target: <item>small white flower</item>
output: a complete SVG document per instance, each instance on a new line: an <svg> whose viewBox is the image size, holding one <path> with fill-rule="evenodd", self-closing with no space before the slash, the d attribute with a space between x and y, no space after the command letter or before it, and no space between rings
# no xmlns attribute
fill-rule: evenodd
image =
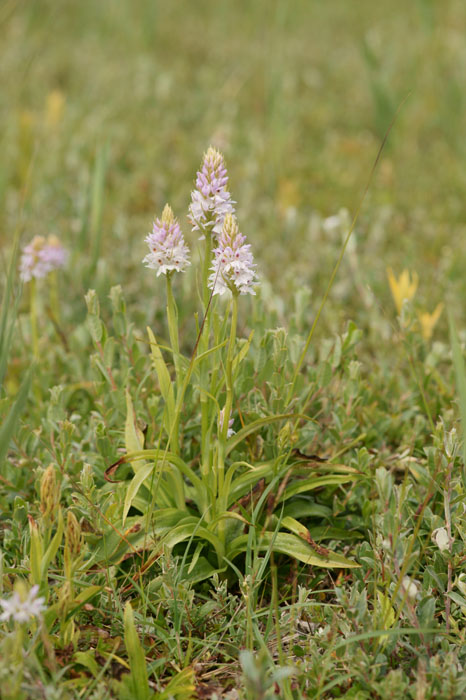
<svg viewBox="0 0 466 700"><path fill-rule="evenodd" d="M337 229L341 226L341 217L337 214L338 215L333 215L324 219L322 223L322 228L327 232L332 232Z"/></svg>
<svg viewBox="0 0 466 700"><path fill-rule="evenodd" d="M449 549L450 539L447 531L445 527L440 527L432 532L432 540L438 547L441 551L445 551Z"/></svg>
<svg viewBox="0 0 466 700"><path fill-rule="evenodd" d="M37 597L39 587L35 584L27 594L22 590L16 590L9 599L1 599L0 604L3 608L3 612L0 616L0 621L7 621L11 619L20 623L28 622L31 618L35 617L39 618L43 610L45 610L44 597Z"/></svg>

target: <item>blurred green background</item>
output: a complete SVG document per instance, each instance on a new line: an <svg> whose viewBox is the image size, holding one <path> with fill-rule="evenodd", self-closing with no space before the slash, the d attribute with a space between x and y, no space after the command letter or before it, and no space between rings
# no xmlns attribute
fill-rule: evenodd
<svg viewBox="0 0 466 700"><path fill-rule="evenodd" d="M195 246L186 218L194 174L210 142L225 153L242 231L248 235L268 290L282 316L286 317L287 297L304 285L312 288L310 318L322 294L339 251L342 230L321 222L345 208L354 213L382 138L400 102L410 93L397 119L356 228L355 237L333 292L333 312L363 324L374 313L394 316L385 267L417 269L420 276L418 299L429 312L442 300L455 304L455 314L464 324L465 264L465 146L466 4L463 0L357 1L339 0L68 0L62 4L52 0L3 0L0 7L0 128L2 153L0 179L2 258L15 229L23 195L25 204L21 224L24 242L36 234L57 233L74 253L64 296L71 301L81 299L88 284L103 291L120 282L133 300L153 314L160 290L140 262L146 251L143 240L153 217L170 200L189 240Z"/></svg>

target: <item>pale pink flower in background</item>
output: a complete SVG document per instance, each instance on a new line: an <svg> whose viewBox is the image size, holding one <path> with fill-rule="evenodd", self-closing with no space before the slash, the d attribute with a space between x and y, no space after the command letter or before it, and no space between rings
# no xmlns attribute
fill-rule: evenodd
<svg viewBox="0 0 466 700"><path fill-rule="evenodd" d="M188 218L192 226L192 231L200 231L203 235L205 230L210 229L213 235L218 236L221 232L225 216L234 212L234 203L227 188L228 177L223 154L210 146L204 156L200 171L198 171L196 179L196 189L192 192Z"/></svg>
<svg viewBox="0 0 466 700"><path fill-rule="evenodd" d="M0 621L7 621L11 619L20 623L28 622L33 617L40 617L42 612L46 606L44 605L45 599L37 596L39 588L37 585L34 585L26 596L25 594L21 595L21 591L15 591L9 599L0 599L0 604L4 609L2 614L0 614Z"/></svg>
<svg viewBox="0 0 466 700"><path fill-rule="evenodd" d="M64 266L68 258L68 252L62 245L59 239L55 235L50 235L47 239L42 236L35 236L30 243L23 248L23 252L20 261L20 277L23 282L27 282L34 278L37 279L45 277L54 270Z"/></svg>
<svg viewBox="0 0 466 700"><path fill-rule="evenodd" d="M218 246L214 251L214 260L211 268L212 272L209 278L209 288L213 289L213 293L222 295L226 292L245 294L255 294L254 287L257 283L253 256L250 250L251 246L245 243L246 237L240 233L235 217L231 214L226 214L223 227L218 242Z"/></svg>
<svg viewBox="0 0 466 700"><path fill-rule="evenodd" d="M49 235L47 239L47 243L44 250L43 255L46 262L50 267L51 270L60 268L66 264L68 257L68 252L62 245L57 236L53 235Z"/></svg>
<svg viewBox="0 0 466 700"><path fill-rule="evenodd" d="M161 219L156 219L153 224L153 230L145 239L151 252L143 258L143 263L148 267L157 271L157 276L175 271L183 272L190 264L189 257L189 250L185 242L178 222L173 213L171 207L167 204L163 211Z"/></svg>

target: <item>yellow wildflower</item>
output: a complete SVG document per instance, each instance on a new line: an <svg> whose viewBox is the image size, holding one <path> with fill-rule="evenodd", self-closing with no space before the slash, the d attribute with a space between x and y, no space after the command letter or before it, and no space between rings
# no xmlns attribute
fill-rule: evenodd
<svg viewBox="0 0 466 700"><path fill-rule="evenodd" d="M415 295L418 285L419 278L415 271L411 274L408 270L404 269L398 279L395 276L391 268L387 268L387 275L391 291L398 313L401 313L404 300L411 300Z"/></svg>
<svg viewBox="0 0 466 700"><path fill-rule="evenodd" d="M426 312L419 312L418 316L421 327L421 331L422 335L425 340L429 340L432 336L433 330L439 319L443 310L444 304L440 302L432 313Z"/></svg>
<svg viewBox="0 0 466 700"><path fill-rule="evenodd" d="M59 90L55 89L48 94L46 99L45 116L45 121L48 127L56 127L60 122L63 115L65 104L65 95Z"/></svg>

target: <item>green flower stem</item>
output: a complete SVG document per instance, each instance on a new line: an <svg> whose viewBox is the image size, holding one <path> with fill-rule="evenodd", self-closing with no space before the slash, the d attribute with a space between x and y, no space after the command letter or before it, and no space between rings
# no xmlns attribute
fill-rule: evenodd
<svg viewBox="0 0 466 700"><path fill-rule="evenodd" d="M59 324L60 320L59 296L58 289L58 278L57 271L53 270L49 275L50 287L49 286L50 302L50 306L52 313L52 315L56 323Z"/></svg>
<svg viewBox="0 0 466 700"><path fill-rule="evenodd" d="M180 360L179 341L178 318L178 312L172 289L172 273L168 272L166 276L167 296L167 315L170 341L173 353L177 384L178 385L181 380L181 371Z"/></svg>
<svg viewBox="0 0 466 700"><path fill-rule="evenodd" d="M39 360L38 334L37 307L37 290L36 281L33 277L30 282L30 315L31 331L33 354L34 359Z"/></svg>
<svg viewBox="0 0 466 700"><path fill-rule="evenodd" d="M203 362L200 368L200 384L201 392L200 396L201 410L201 472L206 478L210 470L210 430L209 401L207 395L209 380L207 363ZM211 291L208 286L209 273L211 264L212 248L212 233L208 230L204 230L205 240L204 255L202 277L202 294L204 311L204 315L208 313L209 303L211 295ZM205 321L203 331L200 340L199 349L201 353L208 350L211 327L211 318L209 314Z"/></svg>
<svg viewBox="0 0 466 700"><path fill-rule="evenodd" d="M232 301L232 315L225 371L226 387L226 397L222 435L222 440L226 443L228 430L228 424L231 414L233 399L233 357L236 338L238 306L238 293L234 293Z"/></svg>
<svg viewBox="0 0 466 700"><path fill-rule="evenodd" d="M167 315L169 334L175 368L176 382L176 395L182 391L182 370L180 360L178 318L178 312L172 289L172 273L168 272L166 276L167 298ZM169 479L172 483L175 498L178 508L184 509L186 505L185 501L184 482L183 477L178 470L170 470L169 475ZM176 411L173 423L171 427L169 444L174 454L179 456L180 452L179 423L180 425L180 411Z"/></svg>
<svg viewBox="0 0 466 700"><path fill-rule="evenodd" d="M230 332L225 368L226 398L223 413L223 422L222 429L219 436L218 448L217 471L217 484L218 512L225 510L228 496L224 491L225 456L229 424L233 402L233 357L236 338L238 303L238 293L233 292L232 309ZM224 522L220 520L219 527L219 537L224 541Z"/></svg>

